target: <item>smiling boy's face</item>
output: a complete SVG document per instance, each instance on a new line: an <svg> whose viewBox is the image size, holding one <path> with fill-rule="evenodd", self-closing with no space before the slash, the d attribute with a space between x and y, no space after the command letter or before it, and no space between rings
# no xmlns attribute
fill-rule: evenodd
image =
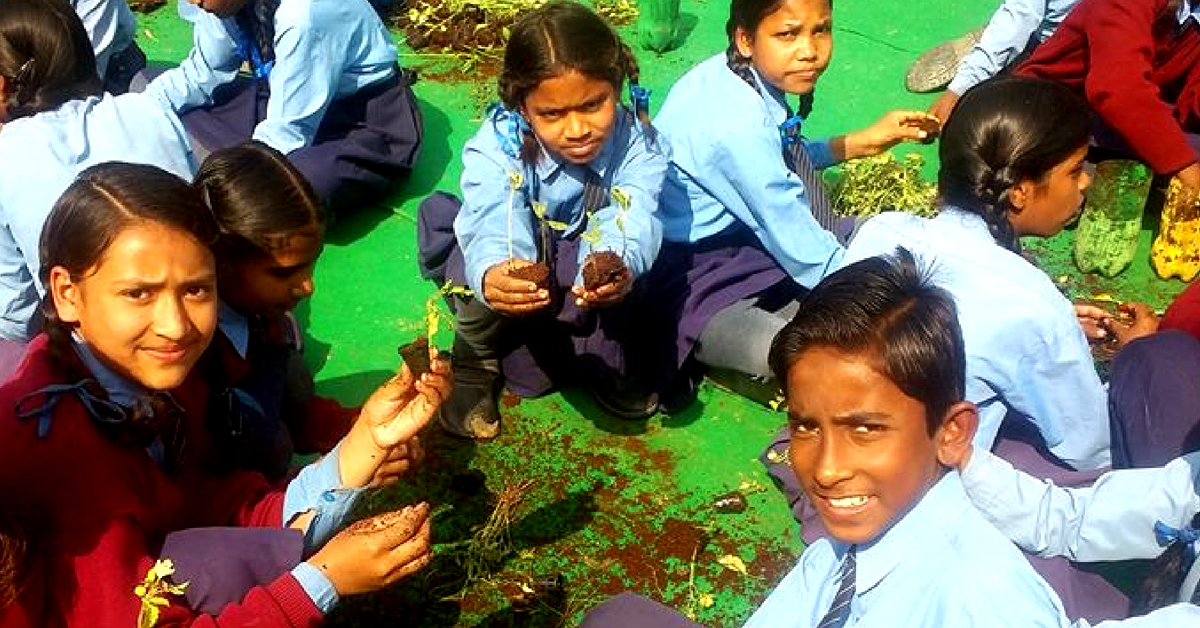
<svg viewBox="0 0 1200 628"><path fill-rule="evenodd" d="M818 346L804 350L788 371L787 391L789 416L793 431L789 452L793 469L832 537L847 544L865 544L879 537L921 499L946 471L939 461L939 451L947 442L946 423L931 436L927 430L925 404L907 395L877 369L875 359ZM957 404L948 415L961 410L970 404Z"/></svg>

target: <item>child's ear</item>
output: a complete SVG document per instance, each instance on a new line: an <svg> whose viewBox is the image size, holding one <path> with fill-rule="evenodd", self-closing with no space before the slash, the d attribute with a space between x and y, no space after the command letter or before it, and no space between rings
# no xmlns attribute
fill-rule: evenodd
<svg viewBox="0 0 1200 628"><path fill-rule="evenodd" d="M742 57L751 58L753 49L752 46L752 39L747 31L740 26L735 28L734 41L738 52Z"/></svg>
<svg viewBox="0 0 1200 628"><path fill-rule="evenodd" d="M1034 183L1029 180L1024 180L1009 188L1008 199L1010 208L1013 213L1020 213L1026 206L1033 191Z"/></svg>
<svg viewBox="0 0 1200 628"><path fill-rule="evenodd" d="M53 301L60 321L67 323L78 323L80 319L80 303L79 286L71 280L69 271L60 265L51 269L47 288Z"/></svg>
<svg viewBox="0 0 1200 628"><path fill-rule="evenodd" d="M947 411L941 425L935 435L938 459L941 464L948 467L955 467L970 448L978 426L978 414L974 404L967 402L960 402L951 406Z"/></svg>

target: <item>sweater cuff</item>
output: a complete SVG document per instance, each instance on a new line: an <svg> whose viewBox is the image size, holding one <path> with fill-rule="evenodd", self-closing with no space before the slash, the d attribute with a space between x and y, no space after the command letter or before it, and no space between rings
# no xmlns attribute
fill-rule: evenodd
<svg viewBox="0 0 1200 628"><path fill-rule="evenodd" d="M297 627L314 627L323 624L324 614L293 574L287 573L282 575L266 587L268 593L286 616L292 620L291 625Z"/></svg>

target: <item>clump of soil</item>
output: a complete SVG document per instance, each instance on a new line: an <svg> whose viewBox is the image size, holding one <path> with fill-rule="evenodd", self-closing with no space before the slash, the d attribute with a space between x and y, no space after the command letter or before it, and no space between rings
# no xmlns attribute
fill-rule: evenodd
<svg viewBox="0 0 1200 628"><path fill-rule="evenodd" d="M409 538L415 533L421 519L418 515L420 511L414 508L405 508L405 509L383 513L357 521L346 528L347 533L357 535L366 535L397 527L397 536L404 538Z"/></svg>
<svg viewBox="0 0 1200 628"><path fill-rule="evenodd" d="M625 269L622 259L614 251L601 251L589 254L585 260L582 270L584 288L590 291L617 280Z"/></svg>
<svg viewBox="0 0 1200 628"><path fill-rule="evenodd" d="M415 379L419 378L424 374L430 372L431 368L429 353L429 345L428 338L424 334L413 341L403 345L398 348L399 353Z"/></svg>
<svg viewBox="0 0 1200 628"><path fill-rule="evenodd" d="M506 271L508 276L514 279L524 280L532 282L540 289L549 289L549 283L550 269L546 264L539 262L524 266L511 268Z"/></svg>
<svg viewBox="0 0 1200 628"><path fill-rule="evenodd" d="M167 4L166 0L127 0L128 5L133 11L141 13L149 13Z"/></svg>

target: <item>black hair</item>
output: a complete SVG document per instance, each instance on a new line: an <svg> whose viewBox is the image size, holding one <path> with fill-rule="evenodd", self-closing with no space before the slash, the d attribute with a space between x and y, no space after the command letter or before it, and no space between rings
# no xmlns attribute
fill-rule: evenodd
<svg viewBox="0 0 1200 628"><path fill-rule="evenodd" d="M554 1L524 14L513 26L505 51L503 68L498 79L498 94L505 107L519 113L528 95L542 82L572 70L590 78L610 82L619 101L623 83L638 84L640 71L637 60L631 49L605 21L588 8L575 2ZM525 132L520 154L527 163L533 163L538 155L538 146L531 133ZM649 119L649 112L635 101L635 113L648 135L653 138L654 132Z"/></svg>
<svg viewBox="0 0 1200 628"><path fill-rule="evenodd" d="M1026 179L1040 185L1052 169L1088 143L1092 124L1087 103L1072 90L1059 82L1025 77L1003 76L983 82L965 92L942 129L939 151L940 166L938 188L941 202L979 215L985 220L994 239L1002 246L1014 251L1020 251L1020 243L1009 221L1010 202L1009 193L1012 187Z"/></svg>
<svg viewBox="0 0 1200 628"><path fill-rule="evenodd" d="M130 226L145 222L159 223L190 234L205 246L211 246L216 238L216 228L210 212L204 207L194 189L184 180L155 166L117 162L111 162L93 166L83 171L56 202L45 223L40 237L39 248L42 282L49 290L51 269L62 266L74 281L80 281L96 268L113 242ZM53 347L60 356L69 354L71 326L59 319L52 295L48 292L42 302L43 325Z"/></svg>
<svg viewBox="0 0 1200 628"><path fill-rule="evenodd" d="M0 75L8 82L3 96L9 119L15 119L54 109L69 101L101 94L103 90L102 82L97 73L94 55L89 38L80 19L71 6L62 0L3 0L0 4Z"/></svg>
<svg viewBox="0 0 1200 628"><path fill-rule="evenodd" d="M725 27L728 43L726 54L726 66L752 88L757 90L756 82L750 69L752 60L740 54L737 44L737 32L739 28L752 38L759 25L764 19L778 10L784 4L784 0L731 0L728 20ZM801 95L797 112L802 117L807 118L813 107L813 94ZM834 0L826 0L832 10Z"/></svg>
<svg viewBox="0 0 1200 628"><path fill-rule="evenodd" d="M44 522L35 522L22 507L15 507L10 502L0 514L0 609L13 602L22 593L33 570L34 563L38 555L36 540L37 531L44 528Z"/></svg>
<svg viewBox="0 0 1200 628"><path fill-rule="evenodd" d="M1189 542L1178 539L1173 541L1151 565L1138 590L1131 600L1130 616L1144 615L1163 607L1179 602L1180 590L1191 565L1188 559ZM1194 529L1200 529L1200 513L1196 513L1189 526Z"/></svg>
<svg viewBox="0 0 1200 628"><path fill-rule="evenodd" d="M777 379L785 389L789 370L806 350L822 346L850 354L869 356L877 362L876 369L906 394L924 404L928 431L933 435L952 405L963 400L965 393L965 350L953 296L934 285L929 273L920 270L911 252L899 247L893 255L871 257L847 266L828 276L801 300L797 314L775 337L770 348L769 362Z"/></svg>
<svg viewBox="0 0 1200 628"><path fill-rule="evenodd" d="M214 248L220 262L252 259L267 255L278 246L278 237L312 226L323 226L326 222L326 214L309 181L278 151L258 141L251 141L214 152L203 162L193 184L202 200L211 211L219 230L219 236Z"/></svg>

